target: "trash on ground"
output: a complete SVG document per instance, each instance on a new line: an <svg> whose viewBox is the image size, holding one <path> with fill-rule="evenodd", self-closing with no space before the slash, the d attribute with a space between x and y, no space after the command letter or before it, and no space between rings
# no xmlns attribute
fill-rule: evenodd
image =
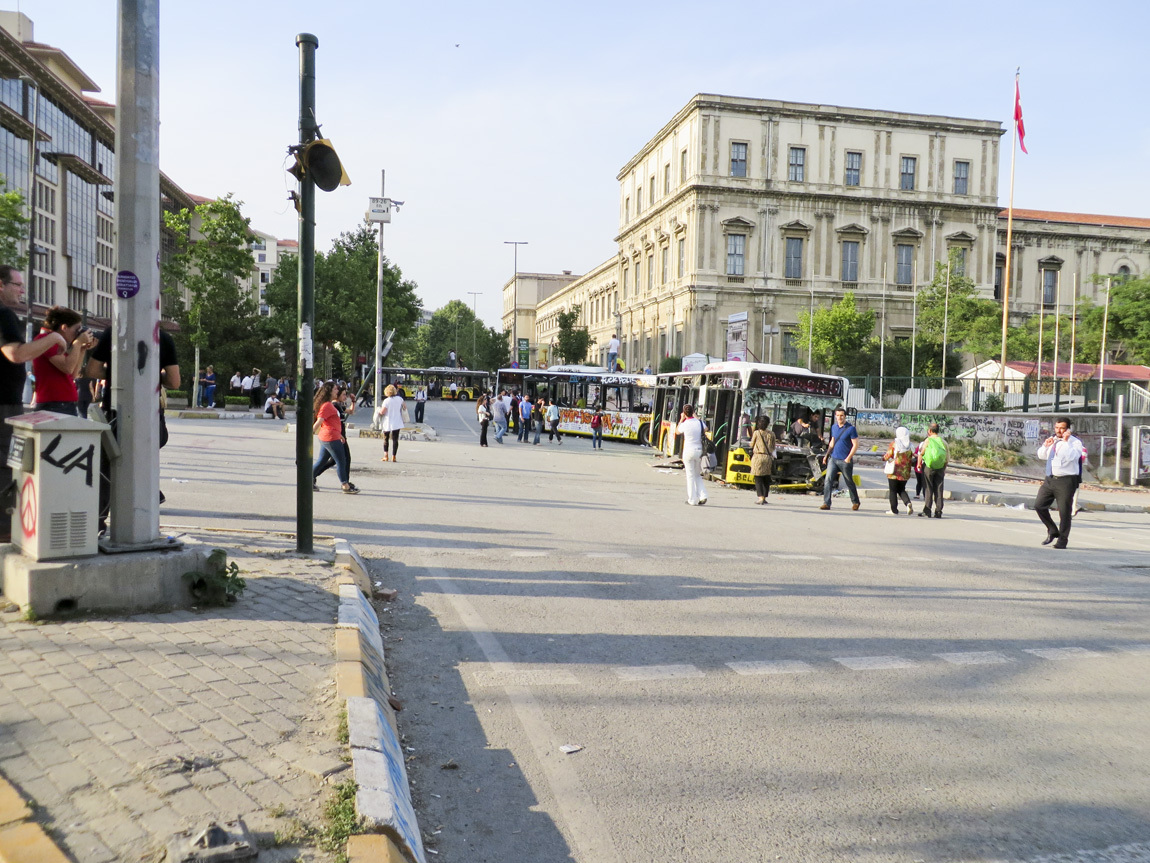
<svg viewBox="0 0 1150 863"><path fill-rule="evenodd" d="M572 754L584 749L583 745L573 744L566 744L559 747L560 752L567 754Z"/></svg>

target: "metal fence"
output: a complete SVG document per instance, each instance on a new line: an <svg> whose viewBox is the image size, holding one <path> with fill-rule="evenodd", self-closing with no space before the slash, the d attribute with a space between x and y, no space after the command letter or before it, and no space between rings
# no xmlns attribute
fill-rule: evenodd
<svg viewBox="0 0 1150 863"><path fill-rule="evenodd" d="M927 411L1054 412L1115 412L1119 395L1124 397L1126 411L1130 413L1150 413L1150 391L1132 382L1088 380L1033 378L1006 381L1004 385L998 378L988 379L927 376L890 376L866 375L847 378L849 386L845 405L860 410Z"/></svg>

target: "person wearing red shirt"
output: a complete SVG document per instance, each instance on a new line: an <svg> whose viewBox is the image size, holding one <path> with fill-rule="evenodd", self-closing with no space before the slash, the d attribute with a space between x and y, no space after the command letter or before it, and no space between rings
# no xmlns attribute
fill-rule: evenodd
<svg viewBox="0 0 1150 863"><path fill-rule="evenodd" d="M340 416L333 402L338 396L338 392L333 382L325 382L317 393L314 402L315 421L312 428L320 444L320 451L313 466L313 489L326 453L335 463L338 477L344 494L356 494L360 491L349 480L349 464L342 440Z"/></svg>
<svg viewBox="0 0 1150 863"><path fill-rule="evenodd" d="M96 344L96 337L82 327L82 318L80 314L66 307L55 306L48 310L40 332L33 341L59 334L63 338L64 346L54 345L32 361L35 380L33 406L37 409L78 416L78 393L75 380L80 371L85 352Z"/></svg>

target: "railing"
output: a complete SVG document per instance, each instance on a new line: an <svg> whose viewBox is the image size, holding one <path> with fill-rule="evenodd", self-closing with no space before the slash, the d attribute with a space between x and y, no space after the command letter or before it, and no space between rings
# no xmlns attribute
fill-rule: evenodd
<svg viewBox="0 0 1150 863"><path fill-rule="evenodd" d="M733 276L729 275L725 278L728 284L743 284L745 281L745 277L741 276Z"/></svg>
<svg viewBox="0 0 1150 863"><path fill-rule="evenodd" d="M1150 414L1150 391L1133 383L1128 383L1125 404L1125 408L1128 413L1135 414Z"/></svg>
<svg viewBox="0 0 1150 863"><path fill-rule="evenodd" d="M849 389L846 405L858 409L908 411L931 411L954 410L961 411L1070 413L1075 412L1114 412L1118 395L1125 395L1125 411L1131 414L1150 414L1150 390L1128 381L1104 381L1101 386L1097 380L1041 379L1031 378L1007 380L1004 385L998 378L981 379L949 377L943 380L936 376L880 376L872 374L848 378Z"/></svg>

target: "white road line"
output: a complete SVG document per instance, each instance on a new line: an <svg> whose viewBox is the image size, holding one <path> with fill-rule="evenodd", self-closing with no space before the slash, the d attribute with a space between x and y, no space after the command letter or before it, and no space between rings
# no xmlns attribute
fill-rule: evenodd
<svg viewBox="0 0 1150 863"><path fill-rule="evenodd" d="M550 553L543 551L512 551L509 556L511 557L528 558L535 558L546 557Z"/></svg>
<svg viewBox="0 0 1150 863"><path fill-rule="evenodd" d="M968 652L938 653L933 655L953 665L980 665L1010 663L1014 661L1003 654L995 651L974 651Z"/></svg>
<svg viewBox="0 0 1150 863"><path fill-rule="evenodd" d="M822 558L816 555L794 554L775 554L774 557L785 560L821 560Z"/></svg>
<svg viewBox="0 0 1150 863"><path fill-rule="evenodd" d="M806 662L795 660L772 660L766 661L730 662L726 665L738 674L743 675L790 674L813 672L815 668Z"/></svg>
<svg viewBox="0 0 1150 863"><path fill-rule="evenodd" d="M1103 654L1080 647L1062 647L1060 648L1047 648L1025 649L1027 653L1046 659L1055 661L1079 658L1097 658Z"/></svg>
<svg viewBox="0 0 1150 863"><path fill-rule="evenodd" d="M588 558L611 559L619 559L628 558L632 555L624 552L584 552L583 557Z"/></svg>
<svg viewBox="0 0 1150 863"><path fill-rule="evenodd" d="M701 678L705 676L703 672L694 666L688 664L674 665L628 667L614 668L614 673L622 680L631 681L688 678Z"/></svg>
<svg viewBox="0 0 1150 863"><path fill-rule="evenodd" d="M1013 863L1150 863L1150 842L1110 846L1101 850L1095 849L1073 851L1039 856L1013 861ZM1006 861L999 860L988 863L1006 863Z"/></svg>
<svg viewBox="0 0 1150 863"><path fill-rule="evenodd" d="M1150 655L1150 644L1133 644L1129 645L1121 645L1116 648L1125 653L1136 655Z"/></svg>
<svg viewBox="0 0 1150 863"><path fill-rule="evenodd" d="M571 671L563 669L537 665L522 665L515 663L460 663L461 670L471 675L478 687L578 685L579 681Z"/></svg>
<svg viewBox="0 0 1150 863"><path fill-rule="evenodd" d="M869 657L835 657L834 661L852 670L859 671L904 669L916 667L917 663L895 656L871 656Z"/></svg>
<svg viewBox="0 0 1150 863"><path fill-rule="evenodd" d="M504 691L535 754L537 762L549 785L561 817L570 833L575 859L601 861L605 863L622 863L610 833L608 823L581 782L576 761L555 758L554 751L560 743L539 702L526 687L504 684ZM427 565L426 570L432 575L464 626L468 629L490 663L510 665L511 661L498 639L466 596L452 580L445 569Z"/></svg>

